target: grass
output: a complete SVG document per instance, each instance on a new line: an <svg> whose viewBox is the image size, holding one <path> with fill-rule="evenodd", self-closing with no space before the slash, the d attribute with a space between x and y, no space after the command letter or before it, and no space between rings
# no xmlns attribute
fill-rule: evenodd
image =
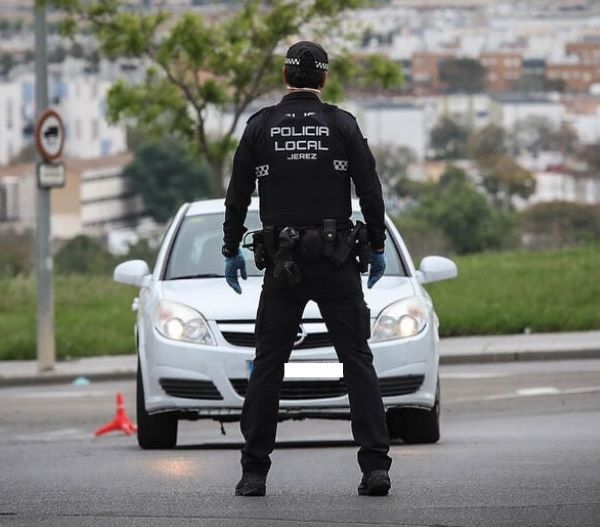
<svg viewBox="0 0 600 527"><path fill-rule="evenodd" d="M55 324L57 357L64 359L89 356L130 353L134 353L133 328L135 313L130 310L132 300L137 293L135 288L114 283L109 277L99 276L57 276L54 283L55 301ZM36 352L36 329L35 280L31 278L16 278L9 280L0 280L0 360L13 359L34 359Z"/></svg>
<svg viewBox="0 0 600 527"><path fill-rule="evenodd" d="M534 332L567 331L600 329L600 245L549 252L529 252L523 251L480 254L455 258L459 268L459 277L451 281L428 285L440 319L440 333L445 336L454 335L522 333L527 328ZM108 276L58 276L55 280L56 347L58 357L63 359L98 355L134 353L132 330L136 315L130 309L132 299L137 293L135 288L114 283ZM34 359L36 346L35 307L35 282L33 278L0 279L0 359Z"/></svg>
<svg viewBox="0 0 600 527"><path fill-rule="evenodd" d="M440 334L445 336L456 335L521 333L528 329L535 332L571 331L600 329L600 246L591 246L544 252L520 251L471 255L455 258L460 272L457 279L427 286L434 301L440 320Z"/></svg>

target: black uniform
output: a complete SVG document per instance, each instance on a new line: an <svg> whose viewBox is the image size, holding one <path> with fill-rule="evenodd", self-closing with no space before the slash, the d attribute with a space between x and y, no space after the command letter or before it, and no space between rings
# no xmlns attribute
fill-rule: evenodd
<svg viewBox="0 0 600 527"><path fill-rule="evenodd" d="M366 224L371 248L383 248L385 236L383 197L374 159L353 116L331 105L325 104L312 92L295 92L285 96L279 104L262 110L250 118L234 158L233 171L227 194L224 228L225 252L235 253L245 231L244 222L251 197L258 179L261 223L278 227L322 225L324 219L335 219L338 226L348 225L351 214L351 179L354 183ZM301 282L296 285L289 285L275 278L272 265L267 265L256 321L257 349L241 418L241 427L246 443L242 451L242 466L244 471L267 475L270 465L269 453L274 449L280 389L284 372L306 303L311 299L317 303L343 366L350 401L353 436L360 446L358 461L363 472L390 468L389 442L383 405L367 339L370 335L370 313L363 297L359 270L353 258L336 267L328 260L312 262L298 258L297 262L301 272Z"/></svg>

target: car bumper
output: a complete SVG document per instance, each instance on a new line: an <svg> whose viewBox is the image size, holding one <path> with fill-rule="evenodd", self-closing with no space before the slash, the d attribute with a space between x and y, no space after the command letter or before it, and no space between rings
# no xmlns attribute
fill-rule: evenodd
<svg viewBox="0 0 600 527"><path fill-rule="evenodd" d="M209 322L217 339L217 346L200 346L168 340L154 330L140 349L140 359L146 399L146 409L150 414L171 411L179 411L194 417L235 420L239 418L244 399L240 393L239 384L249 377L249 365L254 357L254 349L232 346L222 339L215 324ZM370 344L374 359L374 366L381 384L399 379L423 377L422 382L412 393L388 396L383 394L384 407L405 406L432 408L435 399L439 360L437 331L428 323L422 332L411 338ZM347 418L349 414L349 401L346 394L319 398L287 399L282 396L280 403L280 415L281 419L309 417ZM293 351L289 361L338 361L333 347L326 347ZM190 393L190 386L201 386L204 393ZM231 380L238 380L235 388Z"/></svg>

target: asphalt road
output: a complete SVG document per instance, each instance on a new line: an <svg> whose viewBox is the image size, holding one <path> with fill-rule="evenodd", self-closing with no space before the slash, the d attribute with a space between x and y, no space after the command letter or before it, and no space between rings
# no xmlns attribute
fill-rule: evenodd
<svg viewBox="0 0 600 527"><path fill-rule="evenodd" d="M63 385L0 389L0 526L91 526L99 525L154 526L338 526L394 525L409 526L600 526L600 360L442 366L442 439L436 445L393 445L392 490L388 498L360 497L355 494L360 475L348 422L309 421L280 423L278 441L265 499L233 497L233 488L238 479L240 436L237 424L225 424L227 435L222 437L217 422L184 422L180 429L180 447L173 451L140 451L133 437L118 435L93 438L94 430L112 417L115 391L124 392L130 416L134 417L134 385L129 382L92 384L85 387Z"/></svg>

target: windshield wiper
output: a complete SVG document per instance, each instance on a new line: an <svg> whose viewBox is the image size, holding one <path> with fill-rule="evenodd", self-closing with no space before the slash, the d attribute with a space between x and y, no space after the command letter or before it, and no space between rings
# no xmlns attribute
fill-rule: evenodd
<svg viewBox="0 0 600 527"><path fill-rule="evenodd" d="M198 274L179 276L169 278L169 280L195 279L208 278L224 278L224 275L215 273L206 273L202 274Z"/></svg>

